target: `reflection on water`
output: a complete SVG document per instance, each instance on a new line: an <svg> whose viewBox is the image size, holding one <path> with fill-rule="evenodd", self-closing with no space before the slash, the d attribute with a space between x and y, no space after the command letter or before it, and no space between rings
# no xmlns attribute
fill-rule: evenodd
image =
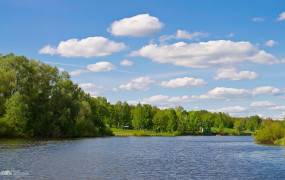
<svg viewBox="0 0 285 180"><path fill-rule="evenodd" d="M185 137L118 137L85 139L54 141L42 141L4 140L0 141L0 180L3 177L20 177L20 179L133 179L222 179L285 179L285 151L282 147L264 146L254 144L251 137L196 137L189 136Z"/></svg>

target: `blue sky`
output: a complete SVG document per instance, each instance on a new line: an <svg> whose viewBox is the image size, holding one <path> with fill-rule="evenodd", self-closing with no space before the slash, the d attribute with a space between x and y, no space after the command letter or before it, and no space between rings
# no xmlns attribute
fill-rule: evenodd
<svg viewBox="0 0 285 180"><path fill-rule="evenodd" d="M213 111L224 111L236 116L244 116L256 114L267 117L280 118L285 116L285 87L284 83L285 75L285 48L285 3L281 0L256 0L248 1L208 0L202 1L186 0L168 1L162 0L146 1L138 0L70 1L0 0L0 53L5 54L11 52L48 63L71 73L72 79L93 96L104 96L112 102L121 101L149 103L161 107L172 107L180 105L189 110L194 109L205 109Z"/></svg>

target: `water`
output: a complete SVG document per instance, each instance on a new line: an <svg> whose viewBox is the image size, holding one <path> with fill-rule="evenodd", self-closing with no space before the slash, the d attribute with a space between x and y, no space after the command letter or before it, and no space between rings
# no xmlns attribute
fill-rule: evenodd
<svg viewBox="0 0 285 180"><path fill-rule="evenodd" d="M185 137L119 137L87 139L56 141L0 141L0 179L59 179L63 180L82 179L109 179L122 180L126 179L135 180L146 179L150 180L165 179L211 179L215 180L220 179L243 179L241 180L252 179L262 180L269 179L285 179L285 149L281 147L256 145L253 141L251 137L224 137L220 136L204 137L196 137L189 136Z"/></svg>

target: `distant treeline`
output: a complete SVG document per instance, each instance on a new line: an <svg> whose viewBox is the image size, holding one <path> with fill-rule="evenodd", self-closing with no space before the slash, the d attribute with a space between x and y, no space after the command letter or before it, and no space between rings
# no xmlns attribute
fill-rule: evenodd
<svg viewBox="0 0 285 180"><path fill-rule="evenodd" d="M200 111L187 111L180 107L172 109L162 109L146 104L130 105L125 102L118 102L115 104L110 104L105 98L101 97L94 98L87 94L76 84L72 82L67 72L61 72L56 68L34 60L30 60L22 56L17 56L10 54L0 56L0 137L38 137L43 138L103 136L112 134L110 128L119 128L149 130L153 130L159 132L176 132L177 134L202 135L220 134L223 135L237 135L254 132L262 126L263 121L259 116L255 116L244 118L236 118L224 113L214 113L202 110Z"/></svg>

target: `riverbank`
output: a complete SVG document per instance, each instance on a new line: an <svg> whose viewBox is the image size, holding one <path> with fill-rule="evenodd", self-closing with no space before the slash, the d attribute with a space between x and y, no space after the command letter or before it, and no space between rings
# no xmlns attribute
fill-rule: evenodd
<svg viewBox="0 0 285 180"><path fill-rule="evenodd" d="M123 136L121 137L130 136L167 136L165 137L173 136L177 136L180 134L177 132L157 132L149 130L136 130L126 129L122 129L112 128L112 133L113 131L114 136Z"/></svg>
<svg viewBox="0 0 285 180"><path fill-rule="evenodd" d="M224 128L223 131L218 131L217 129L213 129L211 133L207 134L197 134L185 133L183 134L176 131L174 132L158 132L150 130L141 130L125 129L121 129L114 128L110 129L112 130L114 136L155 136L167 136L165 137L174 136L189 135L208 136L213 136L217 135L226 136L250 136L252 133L253 132L245 131L239 133L237 132L233 129Z"/></svg>

